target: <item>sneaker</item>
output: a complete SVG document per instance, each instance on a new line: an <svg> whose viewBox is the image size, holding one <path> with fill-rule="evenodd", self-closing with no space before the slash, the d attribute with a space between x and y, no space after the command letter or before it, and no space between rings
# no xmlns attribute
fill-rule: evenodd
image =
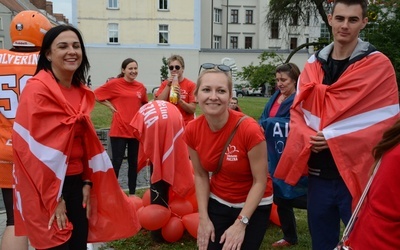
<svg viewBox="0 0 400 250"><path fill-rule="evenodd" d="M276 242L272 244L272 247L278 248L279 247L288 247L294 245L290 243L283 239L282 239L278 241L276 241Z"/></svg>

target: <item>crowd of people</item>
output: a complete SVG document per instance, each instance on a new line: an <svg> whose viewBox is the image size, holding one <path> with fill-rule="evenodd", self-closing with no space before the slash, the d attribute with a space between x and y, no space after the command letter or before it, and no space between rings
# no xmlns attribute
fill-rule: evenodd
<svg viewBox="0 0 400 250"><path fill-rule="evenodd" d="M197 249L260 249L269 225L272 206L276 204L283 237L274 240L273 248L289 247L299 243L294 208L306 209L312 248L316 250L335 249L339 244L341 223L352 228L340 244L357 249L400 249L400 243L400 202L396 199L399 152L399 99L395 71L389 59L371 44L359 38L360 31L367 25L367 2L363 0L336 0L327 19L332 28L333 42L311 56L301 71L295 63L285 63L275 68L276 91L266 104L258 121L246 115L246 110L239 107L238 98L232 96L233 83L230 66L221 64L205 63L201 65L196 83L184 77L185 63L182 56L174 54L168 58L169 77L161 83L154 100L149 102L145 85L138 81L138 62L130 57L122 61L119 75L91 91L90 66L83 39L78 29L68 25L53 26L40 12L24 11L13 17L10 33L14 48L0 53L37 58L37 64L17 65L0 65L0 76L8 86L3 92L11 89L21 95L7 103L1 101L0 118L0 183L7 213L7 226L1 242L1 249L28 249L28 242L37 249L52 249L57 250L86 249L89 242L104 242L133 236L141 229L134 205L120 187L118 177L123 159L127 157L129 195L135 195L137 174L144 165L151 165L151 203L167 206L172 191L182 196L195 189L198 206L199 222L197 233ZM97 137L90 115L96 101L112 110L112 120L109 134L112 154L110 159ZM157 243L164 240L160 229L150 234ZM4 76L16 74L16 84ZM176 94L177 102L170 102L170 94ZM197 107L202 115L195 117Z"/></svg>

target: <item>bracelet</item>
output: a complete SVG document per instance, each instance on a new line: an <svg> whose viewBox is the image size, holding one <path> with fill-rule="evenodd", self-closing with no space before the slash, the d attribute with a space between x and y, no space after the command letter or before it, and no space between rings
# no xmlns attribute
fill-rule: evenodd
<svg viewBox="0 0 400 250"><path fill-rule="evenodd" d="M92 188L93 186L93 182L89 181L91 180L86 180L84 181L83 182L83 186L88 185Z"/></svg>

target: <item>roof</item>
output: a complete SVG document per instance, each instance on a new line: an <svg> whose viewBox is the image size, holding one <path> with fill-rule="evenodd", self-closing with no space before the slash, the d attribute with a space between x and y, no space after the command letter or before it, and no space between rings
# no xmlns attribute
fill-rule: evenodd
<svg viewBox="0 0 400 250"><path fill-rule="evenodd" d="M18 12L29 9L34 9L32 4L25 4L20 1L12 0L0 0L1 5L2 4L12 11Z"/></svg>

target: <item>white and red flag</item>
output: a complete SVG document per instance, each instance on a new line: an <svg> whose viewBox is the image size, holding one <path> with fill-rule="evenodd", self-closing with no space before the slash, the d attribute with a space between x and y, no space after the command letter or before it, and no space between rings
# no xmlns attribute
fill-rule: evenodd
<svg viewBox="0 0 400 250"><path fill-rule="evenodd" d="M389 59L380 52L374 52L350 65L338 80L332 85L322 85L324 74L320 63L315 56L310 57L299 79L298 90L291 111L290 130L286 146L278 165L274 176L294 186L301 176L309 174L307 164L311 151L310 136L316 135L317 131L322 131L340 173L351 193L353 198L353 207L357 203L368 180L371 167L373 163L372 148L381 140L383 132L394 124L399 117L399 106L398 91L395 73Z"/></svg>
<svg viewBox="0 0 400 250"><path fill-rule="evenodd" d="M40 249L53 247L61 244L68 240L71 234L71 230L59 230L55 221L48 229L48 223L55 210L60 197L73 141L75 124L79 122L86 128L84 138L85 157L83 178L91 180L94 184L91 193L91 212L89 220L89 242L104 242L132 236L138 232L140 228L134 205L120 188L110 160L99 140L89 116L94 106L95 100L93 92L84 86L83 95L80 110L76 111L65 98L53 76L49 72L42 71L29 80L22 94L14 125L13 137L15 189L15 200L14 209L16 235L28 235L31 245Z"/></svg>

